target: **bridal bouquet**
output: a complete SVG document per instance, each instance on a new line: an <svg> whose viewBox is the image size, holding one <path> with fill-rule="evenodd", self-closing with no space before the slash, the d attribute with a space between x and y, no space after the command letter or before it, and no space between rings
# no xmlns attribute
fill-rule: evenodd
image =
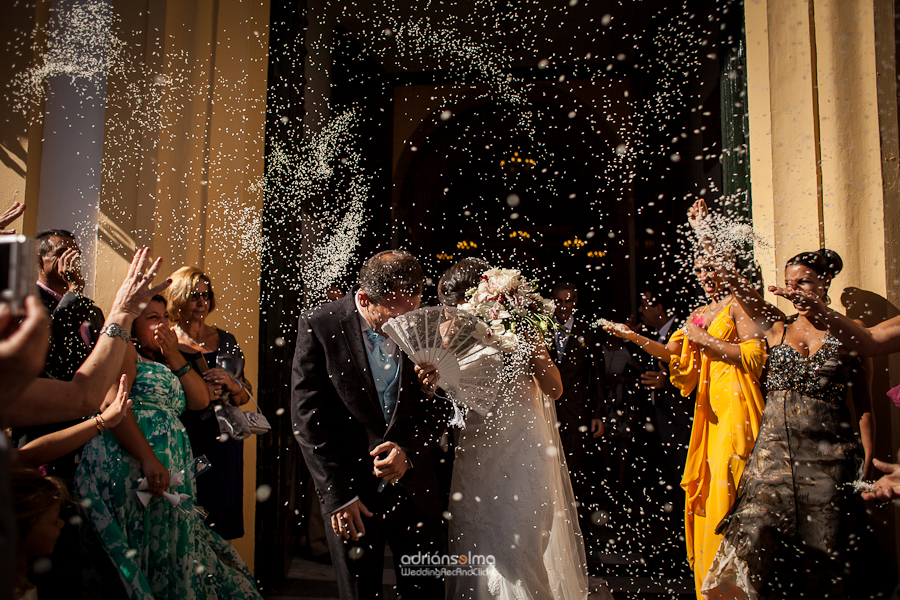
<svg viewBox="0 0 900 600"><path fill-rule="evenodd" d="M485 341L495 341L501 350L506 353L513 353L518 345L518 334L530 328L546 337L549 332L557 327L552 317L556 307L552 300L544 298L535 291L534 284L522 278L521 273L514 269L492 269L484 272L477 287L466 293L467 301L457 307L475 315L490 324L485 333Z"/></svg>

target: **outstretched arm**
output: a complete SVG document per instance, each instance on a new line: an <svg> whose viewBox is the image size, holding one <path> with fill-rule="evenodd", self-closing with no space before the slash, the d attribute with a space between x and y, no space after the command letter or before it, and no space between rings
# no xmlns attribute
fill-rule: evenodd
<svg viewBox="0 0 900 600"><path fill-rule="evenodd" d="M900 316L889 319L871 328L867 328L862 324L825 305L819 297L803 290L770 286L769 290L775 294L787 298L798 308L800 314L817 321L826 326L831 334L835 336L847 350L857 353L862 356L875 356L900 352Z"/></svg>
<svg viewBox="0 0 900 600"><path fill-rule="evenodd" d="M0 301L0 378L3 382L4 392L0 405L0 417L7 416L7 408L11 409L21 403L20 396L35 380L44 366L49 340L48 330L49 318L44 307L34 295L28 295L24 303L26 315L21 324L17 322L8 304Z"/></svg>
<svg viewBox="0 0 900 600"><path fill-rule="evenodd" d="M130 387L126 375L121 375L116 396L111 403L104 402L101 413L92 419L88 419L68 428L38 438L17 449L17 460L23 467L34 468L59 458L83 446L92 439L119 424L131 406L131 401L128 396Z"/></svg>
<svg viewBox="0 0 900 600"><path fill-rule="evenodd" d="M680 345L676 342L670 342L667 346L655 340L652 340L631 330L627 325L619 323L607 322L603 325L603 329L608 333L631 342L638 346L645 352L668 363L672 355L677 355L680 351Z"/></svg>
<svg viewBox="0 0 900 600"><path fill-rule="evenodd" d="M873 490L862 494L862 498L866 500L878 499L883 500L889 500L900 497L900 464L883 462L875 458L873 461L875 467L880 471L887 474L882 476L879 480L875 482Z"/></svg>
<svg viewBox="0 0 900 600"><path fill-rule="evenodd" d="M7 413L9 427L16 427L36 425L78 419L97 412L106 393L116 382L121 370L127 342L121 338L101 335L90 355L75 374L70 382L42 379L34 381L25 389L19 400L10 406ZM106 325L116 324L126 331L130 331L133 320L141 313L149 300L168 286L171 280L152 288L150 284L161 267L162 259L158 259L147 270L150 260L150 249L144 248L136 253L127 275L118 292L106 321Z"/></svg>

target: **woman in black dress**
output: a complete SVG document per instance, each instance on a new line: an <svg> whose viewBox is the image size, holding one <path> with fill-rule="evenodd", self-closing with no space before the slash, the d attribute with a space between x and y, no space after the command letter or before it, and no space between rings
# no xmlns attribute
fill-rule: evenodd
<svg viewBox="0 0 900 600"><path fill-rule="evenodd" d="M220 426L216 407L229 403L239 407L250 400L250 385L244 377L244 356L234 336L223 330L205 323L206 318L216 308L215 297L209 278L197 267L185 266L171 276L173 283L167 291L169 319L176 323L174 330L182 353L204 377L210 387L211 403L207 409L197 411L187 410L182 413L181 419L187 431L195 456L206 455L212 465L211 469L196 479L197 501L209 514L206 523L226 540L244 536L243 517L243 439L222 432L228 426Z"/></svg>

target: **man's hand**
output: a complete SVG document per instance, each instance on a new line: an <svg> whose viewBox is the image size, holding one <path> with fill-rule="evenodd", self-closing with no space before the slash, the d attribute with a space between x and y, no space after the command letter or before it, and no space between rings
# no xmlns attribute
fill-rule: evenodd
<svg viewBox="0 0 900 600"><path fill-rule="evenodd" d="M876 499L885 500L889 500L900 497L900 464L886 463L874 458L873 463L876 468L886 474L874 483L875 486L873 491L862 493L862 498L866 500Z"/></svg>
<svg viewBox="0 0 900 600"><path fill-rule="evenodd" d="M15 202L2 213L0 213L0 234L14 234L17 232L13 229L9 230L5 229L20 216L24 213L26 207L23 203Z"/></svg>
<svg viewBox="0 0 900 600"><path fill-rule="evenodd" d="M24 303L26 314L25 318L20 325L7 303L0 303L0 381L3 381L4 391L0 405L0 415L5 405L17 399L18 395L39 375L44 366L50 341L49 323L50 319L43 305L33 296L27 296Z"/></svg>
<svg viewBox="0 0 900 600"><path fill-rule="evenodd" d="M660 371L647 371L641 375L641 383L645 389L652 390L657 390L665 388L665 383L667 379L667 373Z"/></svg>
<svg viewBox="0 0 900 600"><path fill-rule="evenodd" d="M334 533L346 540L351 538L356 541L365 534L365 530L362 520L362 516L371 517L374 515L363 504L358 498L357 500L347 506L336 511L331 514L331 523Z"/></svg>
<svg viewBox="0 0 900 600"><path fill-rule="evenodd" d="M426 394L428 398L432 398L437 390L437 383L440 378L440 374L435 366L429 363L424 363L421 365L415 365L414 369L417 375L422 391Z"/></svg>
<svg viewBox="0 0 900 600"><path fill-rule="evenodd" d="M591 427L592 437L595 438L602 436L605 430L605 425L601 419L591 419Z"/></svg>
<svg viewBox="0 0 900 600"><path fill-rule="evenodd" d="M375 458L373 462L375 476L380 478L387 483L395 484L401 479L409 467L409 462L406 454L395 442L384 442L373 449L369 454ZM386 451L387 455L384 459L379 459L378 456Z"/></svg>
<svg viewBox="0 0 900 600"><path fill-rule="evenodd" d="M59 257L56 262L56 268L61 277L65 280L69 291L80 293L83 291L85 284L81 271L81 252L74 248L67 248Z"/></svg>

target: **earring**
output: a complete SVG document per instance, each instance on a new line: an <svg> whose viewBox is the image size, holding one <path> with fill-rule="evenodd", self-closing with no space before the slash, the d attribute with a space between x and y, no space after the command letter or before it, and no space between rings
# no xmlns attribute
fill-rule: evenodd
<svg viewBox="0 0 900 600"><path fill-rule="evenodd" d="M829 305L831 304L831 300L827 293L826 294L823 299L825 305Z"/></svg>

